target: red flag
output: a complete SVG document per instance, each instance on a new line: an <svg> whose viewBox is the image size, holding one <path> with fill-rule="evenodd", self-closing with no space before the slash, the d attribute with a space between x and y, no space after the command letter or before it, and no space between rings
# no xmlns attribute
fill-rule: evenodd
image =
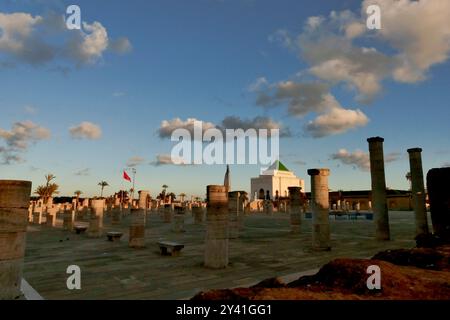
<svg viewBox="0 0 450 320"><path fill-rule="evenodd" d="M126 172L127 171L123 171L123 179L127 180L127 181L131 182L131 179Z"/></svg>

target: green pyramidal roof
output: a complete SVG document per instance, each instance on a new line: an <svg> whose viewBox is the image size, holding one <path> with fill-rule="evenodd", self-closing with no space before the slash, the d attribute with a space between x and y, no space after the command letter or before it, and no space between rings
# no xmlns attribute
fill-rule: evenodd
<svg viewBox="0 0 450 320"><path fill-rule="evenodd" d="M285 171L290 172L290 170L282 163L278 160L276 160L268 169L268 170L272 170Z"/></svg>

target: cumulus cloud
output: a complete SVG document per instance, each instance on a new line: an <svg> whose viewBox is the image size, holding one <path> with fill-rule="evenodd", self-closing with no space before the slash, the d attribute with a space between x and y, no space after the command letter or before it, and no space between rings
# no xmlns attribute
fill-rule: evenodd
<svg viewBox="0 0 450 320"><path fill-rule="evenodd" d="M370 158L369 153L361 150L355 150L354 152L350 152L345 149L340 149L339 151L331 155L331 159L337 160L346 165L350 165L363 171L370 171ZM387 154L384 159L385 163L394 162L400 158L400 153L396 152L392 152Z"/></svg>
<svg viewBox="0 0 450 320"><path fill-rule="evenodd" d="M289 128L284 127L281 123L277 122L270 118L261 116L258 116L252 119L242 119L237 116L228 116L222 120L221 125L217 127L220 128L224 133L226 129L242 129L245 131L249 129L253 129L257 130L264 129L268 130L268 136L270 136L270 129L279 129L280 137L288 137L292 135Z"/></svg>
<svg viewBox="0 0 450 320"><path fill-rule="evenodd" d="M219 129L225 137L225 129L242 129L244 130L253 129L257 130L262 129L268 129L268 136L270 136L270 129L280 129L280 137L288 137L292 135L289 129L285 127L280 123L275 121L269 117L259 116L249 119L243 119L237 116L228 116L223 119L220 124L217 125L211 122L207 122L203 121L202 124L203 133L209 129ZM170 138L174 130L179 129L187 129L190 133L192 138L194 138L194 122L200 120L193 118L189 118L184 121L179 118L176 118L172 120L165 120L161 122L161 126L158 130L158 134L160 138Z"/></svg>
<svg viewBox="0 0 450 320"><path fill-rule="evenodd" d="M156 166L169 165L189 165L181 158L175 158L173 159L170 154L160 154L158 155L157 155L155 160L151 162L150 161L150 165Z"/></svg>
<svg viewBox="0 0 450 320"><path fill-rule="evenodd" d="M450 53L450 20L447 15L450 10L450 2L446 0L403 0L399 1L385 0L365 0L362 4L360 14L347 10L339 12L333 11L327 16L316 16L308 18L300 34L294 36L285 30L278 30L270 39L298 52L299 56L309 64L309 72L318 78L333 84L344 83L350 89L355 91L357 100L363 103L370 103L382 90L382 82L386 79L393 79L399 82L413 83L425 80L431 67L447 60ZM365 23L367 6L374 4L379 5L381 9L382 28L374 32L367 29ZM389 47L385 54L367 43L384 44L383 48ZM360 46L355 43L355 39L363 39L366 46Z"/></svg>
<svg viewBox="0 0 450 320"><path fill-rule="evenodd" d="M70 134L73 139L84 139L95 140L100 138L102 134L102 132L101 128L97 125L90 122L83 122L79 124L79 125L71 127L69 130Z"/></svg>
<svg viewBox="0 0 450 320"><path fill-rule="evenodd" d="M30 121L15 122L10 131L0 128L0 138L4 141L5 145L4 147L0 146L0 153L2 160L2 164L11 164L25 161L20 154L26 152L30 146L41 140L50 139L50 132L49 130Z"/></svg>
<svg viewBox="0 0 450 320"><path fill-rule="evenodd" d="M194 121L202 121L195 118L188 118L184 121L179 118L175 118L171 120L163 120L158 130L158 134L160 138L170 138L174 130L179 129L185 129L189 131L192 137L194 137ZM203 129L202 135L207 130L212 128L216 128L216 125L210 122L202 122L202 131Z"/></svg>
<svg viewBox="0 0 450 320"><path fill-rule="evenodd" d="M410 0L394 1L388 0L364 0L362 7L363 12L369 5L376 4L380 6L382 14L382 29L378 31L379 38L388 43L398 51L397 59L398 65L393 72L393 76L395 80L403 82L417 82L425 79L427 73L431 66L444 62L448 59L450 51L450 21L449 17L450 7L450 2L447 0Z"/></svg>
<svg viewBox="0 0 450 320"><path fill-rule="evenodd" d="M44 65L53 61L60 63L76 63L76 65L93 64L103 57L104 53L108 51L119 53L125 53L131 51L131 44L127 38L111 39L105 27L98 20L91 23L83 22L83 30L69 30L65 27L64 16L53 13L42 16L21 12L6 13L0 12L0 52L8 61L2 63L14 64L16 62L21 62L35 66Z"/></svg>
<svg viewBox="0 0 450 320"><path fill-rule="evenodd" d="M319 116L315 119L307 124L305 128L306 133L310 135L315 138L319 138L327 136L332 135L343 133L351 129L358 127L362 127L366 125L369 121L366 115L360 110L352 110L340 108L335 108L330 111L324 114Z"/></svg>
<svg viewBox="0 0 450 320"><path fill-rule="evenodd" d="M141 157L137 156L136 156L129 159L128 160L126 164L127 167L135 167L145 162L145 159Z"/></svg>
<svg viewBox="0 0 450 320"><path fill-rule="evenodd" d="M284 81L275 84L267 85L265 90L261 89L258 93L256 104L265 107L272 107L279 106L284 104L288 104L288 113L293 116L299 117L303 117L311 113L319 114L316 118L308 123L305 127L305 132L312 137L317 138L343 133L353 128L365 126L369 120L365 114L360 110L345 109L341 105L329 91L329 85L319 82L304 82Z"/></svg>

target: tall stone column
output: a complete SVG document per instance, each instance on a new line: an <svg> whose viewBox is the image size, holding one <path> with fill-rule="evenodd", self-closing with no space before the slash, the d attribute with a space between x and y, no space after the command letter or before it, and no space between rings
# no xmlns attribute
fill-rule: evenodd
<svg viewBox="0 0 450 320"><path fill-rule="evenodd" d="M89 237L94 238L98 238L102 236L103 232L103 224L104 204L105 206L104 200L99 199L91 200L91 214L89 222L88 235Z"/></svg>
<svg viewBox="0 0 450 320"><path fill-rule="evenodd" d="M218 269L227 267L229 260L228 220L228 194L225 186L217 185L209 185L207 188L207 221L206 232L205 255L205 267Z"/></svg>
<svg viewBox="0 0 450 320"><path fill-rule="evenodd" d="M311 176L311 201L312 211L313 239L312 243L313 249L320 250L331 250L330 239L329 212L329 194L328 183L329 169L309 169L307 174Z"/></svg>
<svg viewBox="0 0 450 320"><path fill-rule="evenodd" d="M27 213L31 191L31 182L24 181L0 180L0 300L8 300L17 298L21 295L20 288L22 276L23 260L26 243Z"/></svg>
<svg viewBox="0 0 450 320"><path fill-rule="evenodd" d="M422 149L420 148L412 148L407 150L409 154L410 169L411 177L411 189L413 200L415 216L416 228L416 236L425 235L429 233L427 217L426 205L425 200L425 192L423 172L421 155Z"/></svg>
<svg viewBox="0 0 450 320"><path fill-rule="evenodd" d="M301 227L301 192L301 188L299 187L288 187L289 192L290 210L289 208L290 214L291 233L300 233Z"/></svg>
<svg viewBox="0 0 450 320"><path fill-rule="evenodd" d="M450 177L450 167L445 167L443 168L433 168L428 171L427 176L427 188L429 199L432 224L434 233L439 237L448 243L450 243L450 183L449 185Z"/></svg>
<svg viewBox="0 0 450 320"><path fill-rule="evenodd" d="M129 230L129 247L136 248L145 248L145 209L131 209L131 224Z"/></svg>
<svg viewBox="0 0 450 320"><path fill-rule="evenodd" d="M228 192L228 200L229 222L229 239L237 239L239 236L239 229L238 225L239 221L238 220L240 212L239 211L239 205L240 201L239 200L240 196L241 196L239 191Z"/></svg>
<svg viewBox="0 0 450 320"><path fill-rule="evenodd" d="M373 137L366 140L369 142L370 163L372 192L372 201L374 216L376 227L376 240L390 240L390 233L388 209L387 202L384 164L383 145L384 139L380 137Z"/></svg>

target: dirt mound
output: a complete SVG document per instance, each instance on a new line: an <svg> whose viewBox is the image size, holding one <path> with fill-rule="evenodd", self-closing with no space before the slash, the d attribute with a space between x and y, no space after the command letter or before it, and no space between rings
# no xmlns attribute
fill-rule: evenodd
<svg viewBox="0 0 450 320"><path fill-rule="evenodd" d="M283 300L306 300L331 299L335 300L346 299L385 299L408 300L414 299L423 300L433 299L444 300L450 300L450 274L449 269L450 246L433 249L417 248L409 250L390 250L378 253L373 259L336 259L325 265L314 276L305 276L286 285L276 278L265 280L254 287L222 290L215 290L199 294L192 299L196 300L268 300L272 299ZM366 283L369 276L366 269L371 265L378 265L381 270L381 290L369 290Z"/></svg>

